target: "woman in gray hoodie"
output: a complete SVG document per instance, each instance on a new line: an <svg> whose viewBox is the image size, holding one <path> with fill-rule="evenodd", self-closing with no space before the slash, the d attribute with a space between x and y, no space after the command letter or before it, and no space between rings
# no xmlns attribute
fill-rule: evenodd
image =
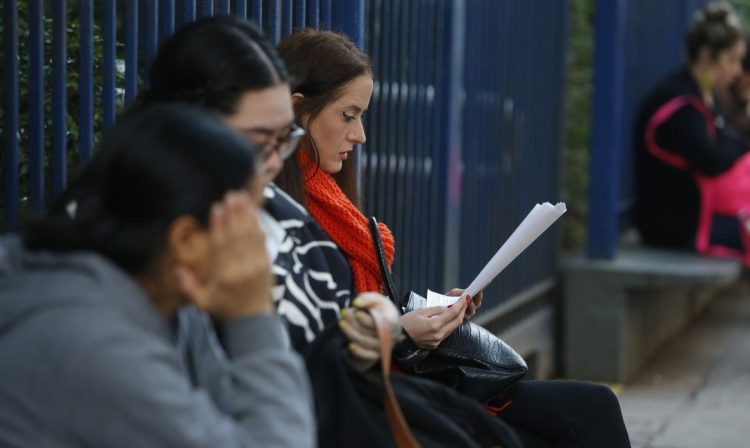
<svg viewBox="0 0 750 448"><path fill-rule="evenodd" d="M0 446L81 446L166 447L313 446L315 437L309 386L301 360L288 348L282 323L275 314L270 292L271 274L256 213L262 196L260 182L254 177L255 151L246 140L226 129L217 118L182 106L152 106L123 116L105 137L99 154L45 217L28 226L21 239L11 235L0 240ZM220 390L232 393L231 407L196 380L178 348L176 311L187 303L205 311L216 322L230 375Z"/></svg>

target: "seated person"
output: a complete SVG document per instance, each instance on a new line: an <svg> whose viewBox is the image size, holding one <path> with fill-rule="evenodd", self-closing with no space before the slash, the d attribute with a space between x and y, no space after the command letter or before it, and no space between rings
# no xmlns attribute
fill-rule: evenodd
<svg viewBox="0 0 750 448"><path fill-rule="evenodd" d="M635 213L635 223L644 242L649 245L673 248L692 249L708 253L713 246L736 251L744 250L737 213L722 214L714 213L708 209L711 205L702 198L701 183L708 179L716 178L728 172L747 151L747 145L727 124L721 107L716 98L715 91L729 86L739 76L746 47L739 21L728 4L712 2L698 13L685 38L688 61L686 66L663 81L645 100L638 118L635 137L637 190Z"/></svg>
<svg viewBox="0 0 750 448"><path fill-rule="evenodd" d="M80 446L165 447L314 446L315 431L309 385L301 359L287 347L282 321L275 314L270 292L272 278L257 214L262 185L254 174L256 151L246 140L226 129L217 118L180 106L147 107L123 116L104 138L100 152L47 215L27 227L21 239L11 235L0 240L0 416L0 446ZM227 407L194 381L177 348L175 315L187 303L207 312L217 323L231 376L232 407ZM70 191L86 191L86 196L71 195Z"/></svg>
<svg viewBox="0 0 750 448"><path fill-rule="evenodd" d="M303 30L282 39L278 46L280 54L294 81L291 86L295 112L300 126L306 130L298 151L286 161L278 178L278 185L305 207L345 255L354 277L355 289L359 291L379 291L384 289L384 279L379 267L365 217L359 207L353 154L367 140L362 118L370 104L374 83L369 57L363 53L345 36L327 31ZM617 399L611 391L603 386L578 381L519 381L493 400L497 407L486 409L499 413L496 419L512 427L526 447L629 447L629 440ZM408 339L395 348L394 357L399 366L407 370L424 350L434 349L467 319L472 317L483 299L479 296L467 297L450 306L427 307L403 313L401 322ZM389 230L382 226L386 264L392 263L396 244ZM450 294L462 295L463 291L455 289ZM426 400L420 404L424 408L430 404ZM440 446L453 446L445 442Z"/></svg>

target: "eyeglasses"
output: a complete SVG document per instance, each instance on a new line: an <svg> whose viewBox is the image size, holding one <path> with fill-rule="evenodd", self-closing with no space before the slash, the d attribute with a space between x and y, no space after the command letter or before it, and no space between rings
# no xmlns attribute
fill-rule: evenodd
<svg viewBox="0 0 750 448"><path fill-rule="evenodd" d="M271 157L272 153L276 151L282 161L288 159L294 152L296 150L300 140L305 134L304 129L292 123L289 133L284 136L276 137L271 141L264 143L259 143L258 145L261 149L261 157L264 161Z"/></svg>

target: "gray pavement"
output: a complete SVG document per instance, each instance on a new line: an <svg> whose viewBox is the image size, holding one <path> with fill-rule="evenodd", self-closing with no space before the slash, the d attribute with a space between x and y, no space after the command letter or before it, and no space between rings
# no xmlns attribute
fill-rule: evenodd
<svg viewBox="0 0 750 448"><path fill-rule="evenodd" d="M633 382L623 387L619 394L624 417L631 437L633 448L750 448L750 289L744 286L734 288L717 301L687 329L659 352Z"/></svg>

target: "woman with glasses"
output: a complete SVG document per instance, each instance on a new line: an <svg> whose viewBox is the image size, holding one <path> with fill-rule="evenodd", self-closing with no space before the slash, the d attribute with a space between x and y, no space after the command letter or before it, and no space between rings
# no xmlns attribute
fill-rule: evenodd
<svg viewBox="0 0 750 448"><path fill-rule="evenodd" d="M269 138L257 137L251 137L251 139L261 141L266 140L267 142L262 145L261 154L263 160L268 160L275 152L282 161L282 162L289 158L295 151L301 138L305 135L304 129L293 123L290 127L289 131L285 132L278 136L270 136Z"/></svg>
<svg viewBox="0 0 750 448"><path fill-rule="evenodd" d="M264 224L268 238L267 247L273 260L273 272L276 278L273 294L278 312L287 322L292 344L301 351L328 327L337 325L342 311L354 307L348 315L354 315L357 308L376 307L391 317L394 333L397 325L395 308L385 299L363 298L355 307L352 303L355 297L350 270L342 254L304 209L275 186L272 181L295 150L304 131L296 125L290 97L289 77L274 48L256 28L248 22L232 17L213 17L192 23L180 29L162 44L151 68L149 89L140 96L140 103L167 102L182 102L199 105L220 114L227 125L261 148L261 176L266 188L264 194L266 198ZM379 358L376 335L371 325L363 326L356 322L344 329L351 342L352 362L366 369Z"/></svg>

